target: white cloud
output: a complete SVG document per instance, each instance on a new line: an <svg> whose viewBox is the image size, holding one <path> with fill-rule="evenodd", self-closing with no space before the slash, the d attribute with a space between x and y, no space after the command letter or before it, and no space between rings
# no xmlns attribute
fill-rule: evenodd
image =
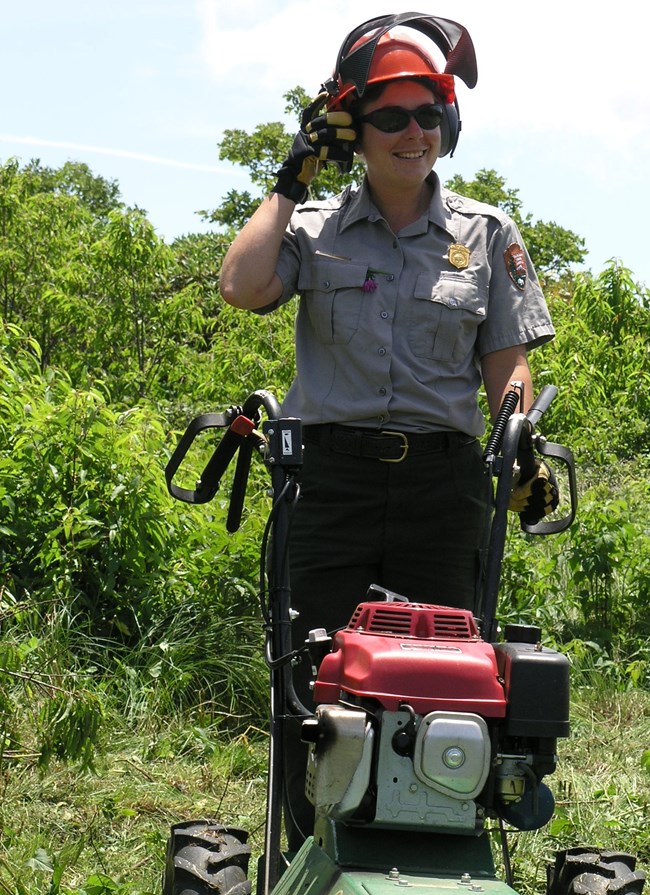
<svg viewBox="0 0 650 895"><path fill-rule="evenodd" d="M636 0L620 0L611 16L602 15L581 3L573 4L564 0L548 0L542 5L503 0L496 4L485 4L484 0L457 0L439 14L463 23L473 36L478 58L479 82L472 94L459 84L459 94L465 115L477 128L493 124L534 133L555 132L588 135L599 142L648 147L650 110L644 67L646 52L644 30L638 26ZM236 79L239 91L281 104L281 93L298 84L314 92L331 72L339 46L350 29L379 14L374 0L329 0L324 15L312 15L302 0L243 0L235 7L226 0L196 0L202 31L202 58L211 77L220 84ZM411 11L411 0L393 2L392 12Z"/></svg>
<svg viewBox="0 0 650 895"><path fill-rule="evenodd" d="M268 89L278 90L278 99L282 92L300 81L300 67L296 65L296 73L287 81L295 51L298 17L304 16L304 3L280 3L259 5L258 0L250 0L233 15L233 5L226 6L223 0L197 0L197 9L202 35L200 53L207 72L219 84L226 85L236 79L238 90L257 91L261 85Z"/></svg>

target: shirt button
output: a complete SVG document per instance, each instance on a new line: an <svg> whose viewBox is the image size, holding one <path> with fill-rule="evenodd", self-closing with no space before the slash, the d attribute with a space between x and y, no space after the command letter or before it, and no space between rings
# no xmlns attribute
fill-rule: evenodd
<svg viewBox="0 0 650 895"><path fill-rule="evenodd" d="M326 288L326 289L330 287L330 282L329 280L325 280L323 284L324 288Z"/></svg>
<svg viewBox="0 0 650 895"><path fill-rule="evenodd" d="M395 278L395 276L391 274L386 276L386 280L389 282L393 282Z"/></svg>
<svg viewBox="0 0 650 895"><path fill-rule="evenodd" d="M387 391L385 387L380 387L379 389L379 393L381 396L385 396Z"/></svg>
<svg viewBox="0 0 650 895"><path fill-rule="evenodd" d="M380 356L384 356L386 353L386 349L385 347L381 347L378 349L378 353Z"/></svg>
<svg viewBox="0 0 650 895"><path fill-rule="evenodd" d="M389 317L389 313L386 311L382 311L380 315L382 319L386 319Z"/></svg>

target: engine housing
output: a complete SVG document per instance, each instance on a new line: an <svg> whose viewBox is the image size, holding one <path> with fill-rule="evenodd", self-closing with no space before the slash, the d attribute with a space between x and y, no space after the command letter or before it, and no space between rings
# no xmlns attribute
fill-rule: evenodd
<svg viewBox="0 0 650 895"><path fill-rule="evenodd" d="M482 640L471 612L448 607L406 602L367 602L360 604L347 627L335 635L331 652L322 659L314 685L315 717L303 723L303 739L310 743L306 791L318 814L344 823L478 835L487 816L500 816L521 829L535 829L547 822L553 809L552 795L541 779L555 769L556 738L569 735L568 661L559 653L541 646L536 629L514 626L510 633L516 641L492 644Z"/></svg>

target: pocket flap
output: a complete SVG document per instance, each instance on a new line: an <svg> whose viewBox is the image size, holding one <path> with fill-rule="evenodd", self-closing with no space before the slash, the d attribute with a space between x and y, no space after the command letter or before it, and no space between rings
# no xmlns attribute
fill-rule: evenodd
<svg viewBox="0 0 650 895"><path fill-rule="evenodd" d="M301 269L298 285L299 292L308 291L332 292L341 289L362 287L367 278L369 268L367 264L330 258L315 257L310 265Z"/></svg>
<svg viewBox="0 0 650 895"><path fill-rule="evenodd" d="M417 279L414 292L415 298L439 303L451 309L461 309L482 316L486 315L486 303L475 281L467 278L442 275L437 278L427 274L422 274Z"/></svg>

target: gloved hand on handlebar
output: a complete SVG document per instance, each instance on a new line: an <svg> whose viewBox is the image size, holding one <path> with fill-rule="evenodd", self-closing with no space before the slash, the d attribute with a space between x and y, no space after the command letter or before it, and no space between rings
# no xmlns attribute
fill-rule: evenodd
<svg viewBox="0 0 650 895"><path fill-rule="evenodd" d="M536 472L531 478L513 488L510 499L509 509L520 514L520 518L524 524L533 525L537 523L556 509L559 503L559 493L557 481L550 467L544 461L536 461Z"/></svg>
<svg viewBox="0 0 650 895"><path fill-rule="evenodd" d="M354 154L354 146L357 136L354 129L352 116L347 112L342 111L330 112L324 109L326 94L320 94L302 113L300 130L296 136L289 154L277 174L278 180L272 191L280 194L297 203L305 202L308 192L308 186L324 164L331 163L335 164L344 172L351 170Z"/></svg>

